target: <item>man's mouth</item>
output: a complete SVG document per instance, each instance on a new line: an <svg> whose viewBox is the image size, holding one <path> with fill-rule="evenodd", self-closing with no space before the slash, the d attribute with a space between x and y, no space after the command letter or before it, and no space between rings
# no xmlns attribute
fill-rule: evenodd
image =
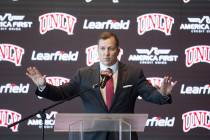
<svg viewBox="0 0 210 140"><path fill-rule="evenodd" d="M110 61L110 58L103 58L105 59L103 60Z"/></svg>

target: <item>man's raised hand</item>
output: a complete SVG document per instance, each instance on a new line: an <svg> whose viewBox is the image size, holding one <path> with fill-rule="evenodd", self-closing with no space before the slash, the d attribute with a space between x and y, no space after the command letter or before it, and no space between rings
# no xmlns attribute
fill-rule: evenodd
<svg viewBox="0 0 210 140"><path fill-rule="evenodd" d="M39 70L35 67L28 67L26 71L26 75L31 79L32 79L32 80L37 87L41 87L45 86L46 82L46 75L42 75Z"/></svg>

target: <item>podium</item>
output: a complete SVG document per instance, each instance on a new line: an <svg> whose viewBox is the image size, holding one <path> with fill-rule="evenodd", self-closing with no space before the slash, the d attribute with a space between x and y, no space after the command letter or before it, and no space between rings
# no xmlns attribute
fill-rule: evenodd
<svg viewBox="0 0 210 140"><path fill-rule="evenodd" d="M65 113L60 113L56 115L54 130L56 132L68 132L69 134L69 140L85 140L85 133L92 132L98 133L99 132L114 132L118 135L118 139L121 140L131 140L131 132L143 132L148 116L148 114L118 114L116 113L112 114L108 113L104 114L98 114L92 113L88 114L78 113L74 114L70 113L71 114Z"/></svg>

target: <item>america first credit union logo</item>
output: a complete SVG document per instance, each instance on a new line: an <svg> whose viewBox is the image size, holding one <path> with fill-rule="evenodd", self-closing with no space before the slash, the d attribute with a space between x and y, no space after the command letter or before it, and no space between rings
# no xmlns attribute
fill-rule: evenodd
<svg viewBox="0 0 210 140"><path fill-rule="evenodd" d="M141 64L167 64L169 62L176 62L178 58L178 55L173 55L169 53L171 53L171 49L160 49L156 47L152 47L151 49L136 49L137 54L131 54L128 59L128 61L137 61Z"/></svg>
<svg viewBox="0 0 210 140"><path fill-rule="evenodd" d="M8 127L9 125L14 123L20 120L21 120L22 116L21 114L12 110L4 109L0 109L0 127ZM17 124L10 128L12 131L13 132L18 132L18 128L19 124Z"/></svg>
<svg viewBox="0 0 210 140"><path fill-rule="evenodd" d="M0 15L0 31L21 31L22 29L31 28L31 27L33 23L34 22L29 21L25 21L25 19L24 21L25 15L14 15L11 13L5 13L4 15Z"/></svg>
<svg viewBox="0 0 210 140"><path fill-rule="evenodd" d="M52 111L48 113L46 113L46 117L45 124L44 128L48 129L52 129L55 124L55 119L58 112L56 111ZM36 118L29 119L27 123L28 126L38 126L38 128L42 129L42 118L40 114L38 114L34 117Z"/></svg>
<svg viewBox="0 0 210 140"><path fill-rule="evenodd" d="M193 110L195 111L184 112L186 113L182 114L183 126L183 131L186 133L190 131L191 129L198 128L204 128L210 130L210 113L209 111L201 110Z"/></svg>
<svg viewBox="0 0 210 140"><path fill-rule="evenodd" d="M139 35L143 35L145 33L149 31L155 30L163 32L167 36L171 35L172 26L174 23L174 18L165 14L157 13L147 13L149 14L145 14L137 17L137 21L138 25L137 27L137 31Z"/></svg>
<svg viewBox="0 0 210 140"><path fill-rule="evenodd" d="M39 30L41 35L42 33L42 35L49 31L54 30L61 30L65 32L69 35L73 35L74 28L75 26L76 21L77 23L77 18L69 14L57 12L53 12L55 13L47 13L40 16L39 17L39 24L40 22Z"/></svg>
<svg viewBox="0 0 210 140"><path fill-rule="evenodd" d="M13 63L17 66L21 66L22 57L25 51L24 50L24 49L16 45L10 44L0 44L0 61L7 61Z"/></svg>
<svg viewBox="0 0 210 140"><path fill-rule="evenodd" d="M185 57L186 55L185 60L186 58L185 63L186 67L190 67L195 64L198 63L210 63L210 46L206 45L200 45L196 46L193 46L186 49L185 50Z"/></svg>
<svg viewBox="0 0 210 140"><path fill-rule="evenodd" d="M194 34L195 33L210 33L210 16L205 16L201 17L189 17L187 18L188 22L182 23L181 22L180 29L180 30L187 31L189 31Z"/></svg>

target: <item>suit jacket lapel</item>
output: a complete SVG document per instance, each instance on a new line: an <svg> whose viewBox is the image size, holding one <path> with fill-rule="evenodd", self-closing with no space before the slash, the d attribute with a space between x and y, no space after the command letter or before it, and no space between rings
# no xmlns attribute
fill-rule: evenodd
<svg viewBox="0 0 210 140"><path fill-rule="evenodd" d="M95 84L99 84L100 82L100 68L99 63L97 63L93 65L93 73L94 71L93 75L94 79L93 80ZM107 111L108 111L108 110L105 103L102 95L100 91L100 86L97 86L95 89L96 96L104 109Z"/></svg>

